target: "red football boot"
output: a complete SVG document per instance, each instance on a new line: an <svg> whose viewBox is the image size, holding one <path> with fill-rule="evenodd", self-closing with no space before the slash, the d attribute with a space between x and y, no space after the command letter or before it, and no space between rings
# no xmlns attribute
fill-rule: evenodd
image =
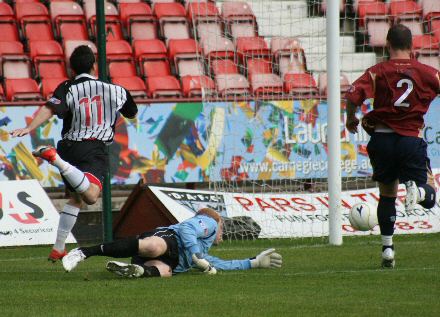
<svg viewBox="0 0 440 317"><path fill-rule="evenodd" d="M51 146L47 145L42 145L44 146L40 146L35 150L32 153L33 156L38 157L51 163L55 161L57 153L55 148Z"/></svg>
<svg viewBox="0 0 440 317"><path fill-rule="evenodd" d="M61 260L67 253L65 249L63 252L60 252L54 249L53 248L48 257L48 260L53 262L54 264L57 260Z"/></svg>

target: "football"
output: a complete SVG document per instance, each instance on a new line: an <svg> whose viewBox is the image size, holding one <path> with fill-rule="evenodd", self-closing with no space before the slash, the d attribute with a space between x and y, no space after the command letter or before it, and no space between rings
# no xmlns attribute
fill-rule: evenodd
<svg viewBox="0 0 440 317"><path fill-rule="evenodd" d="M365 202L361 202L354 205L351 209L349 213L349 220L352 227L357 230L363 231L367 231L371 230L378 224L377 215L376 209L369 204Z"/></svg>

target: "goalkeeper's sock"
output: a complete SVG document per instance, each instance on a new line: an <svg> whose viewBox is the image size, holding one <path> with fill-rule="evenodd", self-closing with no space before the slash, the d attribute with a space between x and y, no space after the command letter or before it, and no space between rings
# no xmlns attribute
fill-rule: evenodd
<svg viewBox="0 0 440 317"><path fill-rule="evenodd" d="M395 205L396 197L392 197L380 196L380 197L377 209L377 215L381 234L384 236L392 236L394 232L394 227L396 216L396 207Z"/></svg>
<svg viewBox="0 0 440 317"><path fill-rule="evenodd" d="M420 200L418 203L423 207L427 209L433 208L435 204L436 200L436 194L435 189L431 186L427 184L422 184L418 186Z"/></svg>
<svg viewBox="0 0 440 317"><path fill-rule="evenodd" d="M91 256L105 256L117 258L124 258L132 256L137 255L139 250L139 240L136 238L128 238L120 240L114 242L97 245L89 247L82 247L81 249L84 254L87 258Z"/></svg>
<svg viewBox="0 0 440 317"><path fill-rule="evenodd" d="M159 277L161 276L159 270L156 266L152 266L140 265L144 269L144 273L143 273L142 277L150 278L151 277Z"/></svg>

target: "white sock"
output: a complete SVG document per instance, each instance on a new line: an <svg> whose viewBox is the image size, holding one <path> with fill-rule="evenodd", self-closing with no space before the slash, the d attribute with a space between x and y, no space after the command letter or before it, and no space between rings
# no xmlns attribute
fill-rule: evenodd
<svg viewBox="0 0 440 317"><path fill-rule="evenodd" d="M65 248L65 242L68 236L76 222L78 214L79 214L80 208L67 204L66 204L63 209L60 215L59 224L57 232L57 236L56 241L53 248L60 252L63 252Z"/></svg>
<svg viewBox="0 0 440 317"><path fill-rule="evenodd" d="M426 192L424 188L420 187L418 187L419 195L418 203L419 202L421 202L425 200Z"/></svg>
<svg viewBox="0 0 440 317"><path fill-rule="evenodd" d="M382 245L386 247L389 246L393 246L393 236L381 235L382 241Z"/></svg>
<svg viewBox="0 0 440 317"><path fill-rule="evenodd" d="M86 191L90 186L90 183L88 179L83 172L74 166L64 161L66 168L62 171L60 170L61 173L73 188L75 192L82 193Z"/></svg>
<svg viewBox="0 0 440 317"><path fill-rule="evenodd" d="M60 173L63 173L70 165L71 164L65 161L57 154L55 159L52 163L52 165L53 165L59 169Z"/></svg>

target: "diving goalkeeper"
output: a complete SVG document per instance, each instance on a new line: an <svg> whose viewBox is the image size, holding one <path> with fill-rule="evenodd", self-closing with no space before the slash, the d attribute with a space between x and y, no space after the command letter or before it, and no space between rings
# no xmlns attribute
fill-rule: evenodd
<svg viewBox="0 0 440 317"><path fill-rule="evenodd" d="M282 257L272 249L265 250L255 257L241 260L223 260L208 254L210 247L222 241L223 227L221 218L217 212L210 208L202 208L191 218L180 223L166 227L160 227L150 232L146 232L135 238L128 238L109 243L88 247L84 247L73 249L62 260L63 266L68 273L75 268L79 263L92 256L104 256L118 258L124 258L131 257L131 263L126 263L115 261L109 261L106 266L107 270L121 276L128 277L170 277L174 274L184 272L196 268L207 274L216 274L218 270L245 270L253 268L279 268L282 264Z"/></svg>

